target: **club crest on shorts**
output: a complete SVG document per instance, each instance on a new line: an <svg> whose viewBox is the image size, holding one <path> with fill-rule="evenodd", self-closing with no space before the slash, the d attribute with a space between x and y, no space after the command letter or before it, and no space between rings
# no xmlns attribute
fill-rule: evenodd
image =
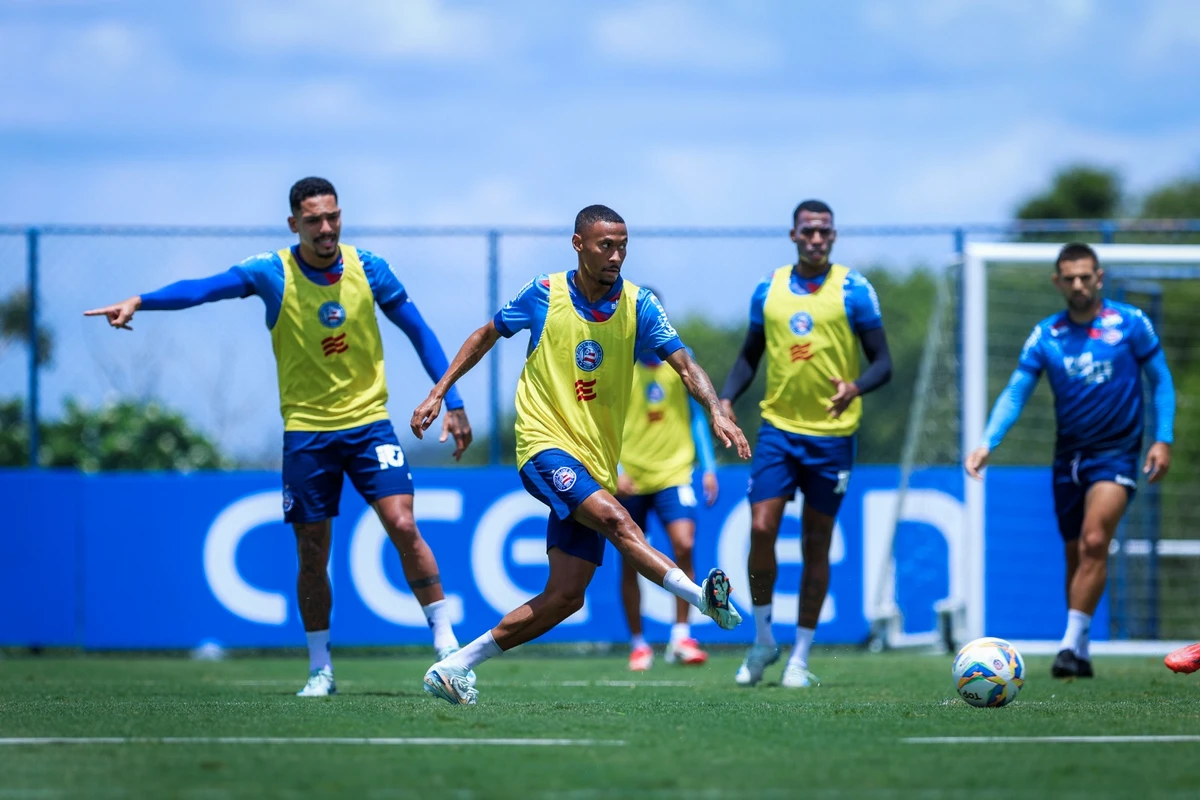
<svg viewBox="0 0 1200 800"><path fill-rule="evenodd" d="M572 468L563 466L555 470L552 476L553 485L557 491L562 492L569 491L575 484L577 480L576 472Z"/></svg>
<svg viewBox="0 0 1200 800"><path fill-rule="evenodd" d="M282 495L282 506L284 513L290 512L294 506L295 500L293 493L286 486Z"/></svg>
<svg viewBox="0 0 1200 800"><path fill-rule="evenodd" d="M793 333L797 335L802 336L809 334L813 328L813 320L810 314L804 311L799 311L792 315L789 321L789 326Z"/></svg>
<svg viewBox="0 0 1200 800"><path fill-rule="evenodd" d="M341 326L345 322L346 314L344 307L339 303L335 301L329 301L322 304L318 310L318 318L322 325L328 328L336 328Z"/></svg>
<svg viewBox="0 0 1200 800"><path fill-rule="evenodd" d="M593 340L585 340L577 345L575 352L575 360L577 367L584 371L589 372L593 371L601 365L604 357L603 349L599 343Z"/></svg>

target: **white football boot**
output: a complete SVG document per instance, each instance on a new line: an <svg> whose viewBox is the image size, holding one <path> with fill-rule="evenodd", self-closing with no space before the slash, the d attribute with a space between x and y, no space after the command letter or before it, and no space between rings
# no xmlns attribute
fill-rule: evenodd
<svg viewBox="0 0 1200 800"><path fill-rule="evenodd" d="M455 665L439 662L429 668L424 677L423 686L425 692L455 705L476 705L478 693L469 677L471 671Z"/></svg>
<svg viewBox="0 0 1200 800"><path fill-rule="evenodd" d="M727 576L720 568L712 568L701 586L702 591L700 611L707 616L715 620L722 629L730 630L737 627L742 618L740 614L729 599L732 588Z"/></svg>
<svg viewBox="0 0 1200 800"><path fill-rule="evenodd" d="M443 661L454 653L460 650L459 645L452 645L436 650L436 655L439 662ZM472 669L467 672L467 678L471 686L474 686L476 682L476 675Z"/></svg>
<svg viewBox="0 0 1200 800"><path fill-rule="evenodd" d="M819 686L819 679L805 667L798 665L789 662L786 666L781 679L781 686L789 688L806 688Z"/></svg>
<svg viewBox="0 0 1200 800"><path fill-rule="evenodd" d="M332 670L329 666L311 671L306 685L296 695L300 697L323 697L338 694Z"/></svg>
<svg viewBox="0 0 1200 800"><path fill-rule="evenodd" d="M754 644L748 651L735 676L735 681L738 685L753 686L762 680L766 667L776 662L780 658L781 652L779 646Z"/></svg>

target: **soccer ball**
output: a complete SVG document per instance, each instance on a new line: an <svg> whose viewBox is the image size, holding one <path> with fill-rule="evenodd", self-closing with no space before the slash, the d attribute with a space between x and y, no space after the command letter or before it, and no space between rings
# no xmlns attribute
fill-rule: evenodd
<svg viewBox="0 0 1200 800"><path fill-rule="evenodd" d="M999 707L1009 704L1016 698L1024 684L1025 668L1022 657L1013 645L1005 640L992 637L985 637L970 642L960 649L953 662L952 673L958 693L968 704L977 707Z"/></svg>

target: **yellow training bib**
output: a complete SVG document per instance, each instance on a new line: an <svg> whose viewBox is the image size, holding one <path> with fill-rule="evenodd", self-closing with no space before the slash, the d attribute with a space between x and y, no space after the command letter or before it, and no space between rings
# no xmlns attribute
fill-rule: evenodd
<svg viewBox="0 0 1200 800"><path fill-rule="evenodd" d="M844 265L833 264L822 286L816 292L799 296L790 289L792 265L781 266L774 273L763 309L767 363L767 388L761 406L763 419L783 431L818 436L848 436L857 430L861 416L861 398L856 398L838 419L831 418L826 408L835 391L831 378L835 376L851 382L859 376L859 345L845 312L844 283L849 270Z"/></svg>
<svg viewBox="0 0 1200 800"><path fill-rule="evenodd" d="M290 248L277 251L284 267L284 290L278 318L270 333L276 358L281 409L286 431L333 431L347 429L386 419L387 390L384 371L382 343L374 310L374 297L356 248L340 244L344 271L337 283L323 287L310 281L303 273Z"/></svg>
<svg viewBox="0 0 1200 800"><path fill-rule="evenodd" d="M637 360L634 369L630 407L625 421L621 465L636 486L638 494L651 494L673 486L691 485L693 464L696 457L695 445L691 433L688 392L677 372L665 362L653 368Z"/></svg>
<svg viewBox="0 0 1200 800"><path fill-rule="evenodd" d="M636 333L636 310L639 288L626 279L616 312L605 322L589 322L582 319L573 307L565 272L551 274L549 306L540 339L522 370L516 396L516 443L518 467L522 468L536 453L559 448L580 461L598 483L610 492L616 491L616 473L632 379Z"/></svg>

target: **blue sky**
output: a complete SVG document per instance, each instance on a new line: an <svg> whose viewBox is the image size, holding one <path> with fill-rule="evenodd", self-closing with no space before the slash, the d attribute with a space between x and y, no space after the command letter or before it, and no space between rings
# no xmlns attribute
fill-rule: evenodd
<svg viewBox="0 0 1200 800"><path fill-rule="evenodd" d="M1188 0L1128 2L1082 0L786 2L335 2L254 0L184 3L0 1L0 223L283 224L287 186L302 174L323 174L338 185L347 224L569 224L577 208L596 201L615 206L634 225L783 225L797 200L815 195L833 204L841 224L1001 221L1060 165L1082 160L1118 168L1134 193L1200 167L1200 14ZM113 249L78 240L47 256L47 271L73 284L49 310L71 361L111 359L109 366L54 370L48 403L67 392L95 399L120 387L113 374L137 371L128 341L95 339L70 306L112 300L180 277L212 273L276 242L230 242L187 249L168 242ZM469 309L444 300L447 276L478 284L482 244L383 242L372 245L390 258L452 350L485 312L482 290L471 285ZM641 264L680 306L739 319L756 279L792 254L785 241L742 258L728 291L656 274L647 262L696 264L703 278L729 274L730 248L646 246ZM179 343L156 388L186 406L198 403L171 374L175 360L194 365L197 330L227 325L207 342L251 361L239 383L260 375L269 351L258 308L192 312L150 326ZM505 247L505 294L537 271L570 265L565 243L533 242ZM19 282L19 247L0 240L0 291ZM897 260L893 242L839 249L842 258ZM17 385L21 358L0 352L0 377ZM935 259L947 245L931 240L897 257ZM426 386L398 391L396 413ZM519 367L520 347L508 348L506 375Z"/></svg>

